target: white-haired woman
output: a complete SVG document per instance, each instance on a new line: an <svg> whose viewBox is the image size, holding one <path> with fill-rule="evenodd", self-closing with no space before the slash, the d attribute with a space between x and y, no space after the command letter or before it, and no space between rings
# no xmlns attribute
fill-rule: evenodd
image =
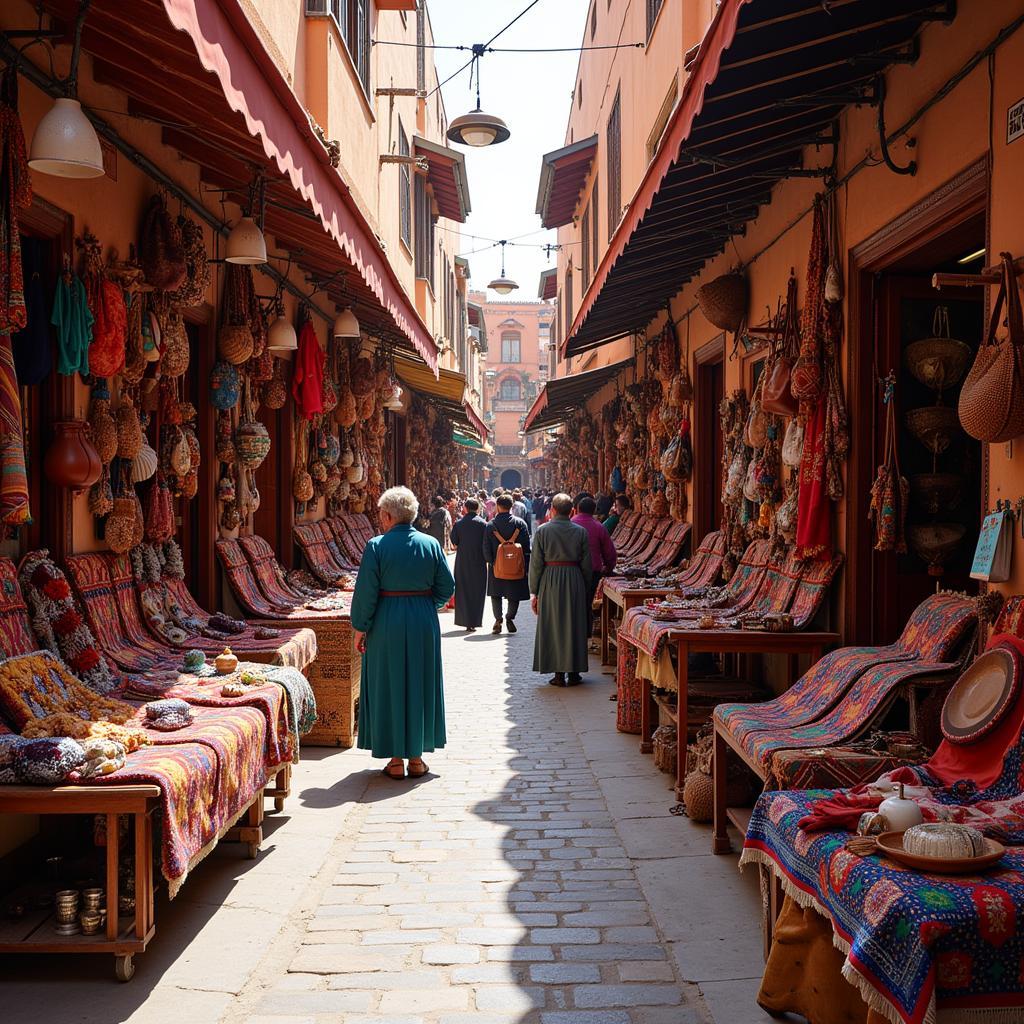
<svg viewBox="0 0 1024 1024"><path fill-rule="evenodd" d="M438 611L454 593L455 583L440 545L435 539L416 530L413 525L418 513L418 501L405 486L385 490L378 503L381 534L369 540L363 553L353 598L351 616L357 645L363 653L358 746L390 761L383 771L394 780L406 777L405 760L411 777L421 777L429 771L421 755L445 746L446 736Z"/></svg>

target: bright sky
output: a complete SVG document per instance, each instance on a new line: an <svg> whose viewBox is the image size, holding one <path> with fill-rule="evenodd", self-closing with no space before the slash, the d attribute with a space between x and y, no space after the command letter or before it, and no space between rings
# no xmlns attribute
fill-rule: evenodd
<svg viewBox="0 0 1024 1024"><path fill-rule="evenodd" d="M462 252L470 262L473 288L481 288L500 274L501 252L492 240L521 238L519 244L506 246L506 273L521 286L505 300L536 300L539 272L554 265L554 253L549 257L540 246L557 241L555 231L542 231L535 207L542 155L563 145L579 56L578 52L558 53L490 53L481 60L481 103L483 110L503 118L512 135L505 143L484 148L458 147L466 156L472 211L464 228ZM467 45L486 42L526 7L530 0L427 0L436 45ZM577 47L581 44L589 0L541 0L493 44L496 48ZM475 92L470 90L468 68L443 88L448 121L475 108ZM435 49L434 56L441 81L467 61L467 52Z"/></svg>

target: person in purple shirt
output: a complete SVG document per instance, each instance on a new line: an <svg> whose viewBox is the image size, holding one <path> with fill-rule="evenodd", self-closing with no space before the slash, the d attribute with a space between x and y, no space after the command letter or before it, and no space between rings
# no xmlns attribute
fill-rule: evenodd
<svg viewBox="0 0 1024 1024"><path fill-rule="evenodd" d="M591 635L593 631L593 602L599 579L612 573L615 568L617 557L614 544L607 530L595 517L596 503L593 497L583 496L576 501L577 514L572 518L572 522L583 527L588 534L593 570L592 580L589 589L587 607L590 614Z"/></svg>

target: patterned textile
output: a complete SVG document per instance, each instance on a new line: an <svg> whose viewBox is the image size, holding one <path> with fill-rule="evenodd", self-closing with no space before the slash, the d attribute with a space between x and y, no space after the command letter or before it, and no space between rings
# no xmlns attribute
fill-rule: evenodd
<svg viewBox="0 0 1024 1024"><path fill-rule="evenodd" d="M777 752L772 759L771 777L766 781L766 788L776 790L794 790L847 788L874 781L886 773L915 762L881 751L873 751L855 745Z"/></svg>
<svg viewBox="0 0 1024 1024"><path fill-rule="evenodd" d="M813 621L826 597L833 581L843 564L844 556L837 552L831 559L811 563L804 569L789 608L794 620L794 629L804 629Z"/></svg>
<svg viewBox="0 0 1024 1024"><path fill-rule="evenodd" d="M691 523L675 523L661 542L649 561L648 569L653 572L660 572L674 565L679 560L691 529Z"/></svg>
<svg viewBox="0 0 1024 1024"><path fill-rule="evenodd" d="M878 713L885 710L901 685L913 679L929 676L950 676L960 667L954 663L936 663L913 660L903 664L888 663L875 666L861 673L830 712L817 720L804 725L749 733L742 740L743 751L760 764L766 775L771 769L772 756L776 751L835 746L852 739L871 724Z"/></svg>
<svg viewBox="0 0 1024 1024"><path fill-rule="evenodd" d="M154 656L167 658L173 655L165 643L149 634L140 614L139 585L135 578L131 561L127 554L112 555L72 556L72 558L98 558L105 561L115 599L120 613L126 639L139 648L151 652ZM179 638L175 646L192 646L195 638L179 628ZM150 595L161 594L156 603L162 611L162 586L150 583L145 592ZM147 612L147 622L152 621L156 608L143 602L143 610Z"/></svg>
<svg viewBox="0 0 1024 1024"><path fill-rule="evenodd" d="M251 566L261 591L270 604L280 607L286 613L299 609L326 611L343 609L351 601L336 591L316 598L307 597L290 588L283 570L266 541L259 537L247 536L239 538L239 543Z"/></svg>
<svg viewBox="0 0 1024 1024"><path fill-rule="evenodd" d="M765 538L750 542L728 583L720 587L688 588L684 592L688 611L679 613L684 617L690 618L699 616L710 608L724 607L736 611L745 610L756 598L769 562L771 542Z"/></svg>
<svg viewBox="0 0 1024 1024"><path fill-rule="evenodd" d="M812 906L832 921L836 944L847 954L843 976L858 988L867 1003L896 1024L931 1024L941 1012L943 1022L1001 1024L1019 1021L1024 1013L1024 921L1024 851L1010 850L996 869L974 877L919 874L883 857L859 857L844 849L848 832L803 832L797 824L816 800L832 795L827 791L814 791L764 794L758 799L747 832L740 864L765 863L779 876L785 889L801 906Z"/></svg>
<svg viewBox="0 0 1024 1024"><path fill-rule="evenodd" d="M99 736L123 740L131 747L138 747L143 740L137 729L125 726L134 716L136 708L127 702L97 694L76 678L62 662L49 651L38 651L0 661L0 713L18 732L27 737L48 736L65 736L77 739Z"/></svg>
<svg viewBox="0 0 1024 1024"><path fill-rule="evenodd" d="M352 521L340 516L335 516L326 521L347 560L355 567L359 564L366 541L361 533Z"/></svg>
<svg viewBox="0 0 1024 1024"><path fill-rule="evenodd" d="M642 683L637 674L637 649L631 644L620 644L618 648L618 660L616 676L617 692L616 727L618 731L631 734L641 734L641 724Z"/></svg>
<svg viewBox="0 0 1024 1024"><path fill-rule="evenodd" d="M725 535L720 531L715 531L704 538L686 573L677 583L684 596L688 588L701 588L709 586L717 579L723 564L727 543Z"/></svg>
<svg viewBox="0 0 1024 1024"><path fill-rule="evenodd" d="M350 574L341 568L334 559L319 529L319 524L301 524L294 527L294 534L314 575L326 582L333 584L339 583Z"/></svg>
<svg viewBox="0 0 1024 1024"><path fill-rule="evenodd" d="M0 655L7 657L28 653L37 649L39 645L33 635L27 607L18 582L16 567L10 558L0 558Z"/></svg>
<svg viewBox="0 0 1024 1024"><path fill-rule="evenodd" d="M106 657L124 671L142 673L171 669L180 656L169 648L161 648L150 638L141 648L125 635L125 631L105 561L101 555L76 555L68 558L66 570L85 611L85 617Z"/></svg>
<svg viewBox="0 0 1024 1024"><path fill-rule="evenodd" d="M240 707L225 708L197 708L193 725L169 735L153 734L153 744L129 755L125 767L114 774L90 779L91 784L153 783L161 788L161 850L162 872L168 883L170 897L174 898L190 871L213 847L268 782L264 755L266 730L264 717L256 708Z"/></svg>
<svg viewBox="0 0 1024 1024"><path fill-rule="evenodd" d="M788 611L803 575L815 563L808 563L797 557L795 551L791 549L780 566L768 565L762 585L749 608L751 614L783 613Z"/></svg>
<svg viewBox="0 0 1024 1024"><path fill-rule="evenodd" d="M1015 595L1007 599L992 629L993 635L1004 634L1009 634L1019 637L1024 637L1024 595Z"/></svg>
<svg viewBox="0 0 1024 1024"><path fill-rule="evenodd" d="M744 743L749 733L761 730L784 729L809 723L823 715L839 700L862 673L886 663L908 662L917 659L942 662L950 660L966 636L977 624L977 613L972 600L942 592L928 597L913 613L896 644L882 647L847 647L828 653L788 690L775 699L759 705L723 704L716 708L715 719L730 735Z"/></svg>
<svg viewBox="0 0 1024 1024"><path fill-rule="evenodd" d="M322 541L326 546L332 559L342 571L351 573L353 566L351 561L343 551L332 529L326 521L321 521L315 525L319 531Z"/></svg>

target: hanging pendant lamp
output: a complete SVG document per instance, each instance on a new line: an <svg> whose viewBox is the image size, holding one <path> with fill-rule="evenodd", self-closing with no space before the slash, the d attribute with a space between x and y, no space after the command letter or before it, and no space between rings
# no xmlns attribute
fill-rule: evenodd
<svg viewBox="0 0 1024 1024"><path fill-rule="evenodd" d="M297 350L298 344L297 335L293 324L284 315L283 304L278 300L276 308L276 317L269 325L267 335L267 347L270 352L287 352Z"/></svg>
<svg viewBox="0 0 1024 1024"><path fill-rule="evenodd" d="M265 236L251 216L245 216L233 227L227 239L225 261L230 263L242 265L260 265L268 263Z"/></svg>
<svg viewBox="0 0 1024 1024"><path fill-rule="evenodd" d="M74 42L69 73L63 84L66 95L55 100L54 105L37 125L30 148L28 164L32 170L57 177L84 179L99 177L105 174L101 145L94 127L85 114L77 97L77 76L80 53L82 28L88 3L80 3L75 27Z"/></svg>
<svg viewBox="0 0 1024 1024"><path fill-rule="evenodd" d="M505 270L505 248L507 241L503 240L498 243L502 246L501 275L490 282L487 287L501 295L506 295L519 288L518 284L514 280L507 277Z"/></svg>
<svg viewBox="0 0 1024 1024"><path fill-rule="evenodd" d="M333 328L333 337L340 339L358 339L361 335L360 325L350 305L337 315Z"/></svg>
<svg viewBox="0 0 1024 1024"><path fill-rule="evenodd" d="M506 141L510 136L510 132L506 124L501 118L483 111L481 107L480 94L479 60L484 51L483 45L477 44L473 48L474 54L470 74L476 73L476 108L472 111L456 118L450 124L446 134L450 141L479 148L485 147Z"/></svg>

